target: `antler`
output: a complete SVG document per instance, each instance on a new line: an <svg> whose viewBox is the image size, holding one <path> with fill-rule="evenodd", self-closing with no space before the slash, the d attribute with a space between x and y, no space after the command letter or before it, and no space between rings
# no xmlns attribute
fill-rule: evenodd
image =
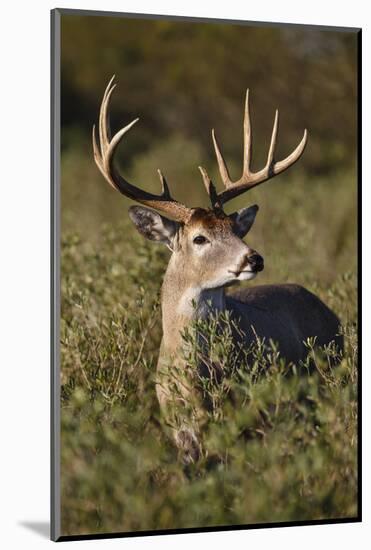
<svg viewBox="0 0 371 550"><path fill-rule="evenodd" d="M214 129L212 131L212 136L221 178L226 189L210 200L220 207L225 203L233 198L273 177L287 169L299 159L303 152L307 141L307 130L305 130L302 140L293 152L282 161L275 162L274 156L277 138L278 124L278 110L276 110L270 145L266 165L259 171L254 173L250 170L252 147L252 138L249 108L249 89L246 93L244 120L244 148L243 171L241 178L237 181L233 182L230 177L227 166L219 147L216 137ZM206 188L210 188L210 181L205 171L201 170Z"/></svg>
<svg viewBox="0 0 371 550"><path fill-rule="evenodd" d="M93 142L94 158L97 165L102 174L111 186L118 191L129 198L145 205L164 212L171 216L174 219L181 222L187 221L191 214L191 210L184 205L172 199L166 180L159 169L158 172L162 187L162 193L159 195L152 194L138 188L131 184L118 173L114 165L114 156L118 145L121 141L123 137L139 119L137 118L120 130L111 138L109 118L109 109L112 93L117 84L113 83L115 76L113 76L108 84L103 96L100 110L99 121L99 135L100 147L97 143L94 124L92 138Z"/></svg>

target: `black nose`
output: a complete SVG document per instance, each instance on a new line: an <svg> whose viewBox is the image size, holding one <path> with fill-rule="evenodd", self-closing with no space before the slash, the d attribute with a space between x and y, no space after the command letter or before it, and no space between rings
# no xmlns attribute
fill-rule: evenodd
<svg viewBox="0 0 371 550"><path fill-rule="evenodd" d="M256 253L252 253L252 254L248 256L247 261L253 270L254 271L258 272L263 270L264 268L264 259L260 255Z"/></svg>

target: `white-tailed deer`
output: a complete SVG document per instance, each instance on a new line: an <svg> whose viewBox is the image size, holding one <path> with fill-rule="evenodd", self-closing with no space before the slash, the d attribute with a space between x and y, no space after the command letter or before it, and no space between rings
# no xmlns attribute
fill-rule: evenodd
<svg viewBox="0 0 371 550"><path fill-rule="evenodd" d="M342 349L342 339L339 334L339 321L335 314L317 297L302 287L292 284L254 286L229 295L225 294L224 287L240 281L252 280L263 268L263 258L242 240L251 228L258 210L256 205L244 208L230 215L224 214L223 207L226 202L284 171L299 159L304 150L307 139L306 130L298 146L286 159L277 162L274 157L278 126L278 110L276 112L266 166L256 173L250 171L252 142L249 109L249 95L247 90L244 119L244 155L242 176L237 182L232 182L213 129L212 137L221 176L225 189L219 194L204 169L199 167L211 202L211 209L189 208L172 198L166 180L158 170L162 186L161 194L155 195L134 186L121 176L114 165L114 155L123 137L139 119L136 119L111 137L109 122L109 104L115 85L112 78L105 91L101 105L99 121L99 146L93 129L94 161L109 184L125 196L144 205L130 207L129 214L139 232L148 239L165 244L172 252L162 285L162 322L163 334L157 368L162 377L156 388L161 410L166 411L173 398L170 386L166 384L166 373L170 373L172 367L182 368L184 360L180 351L182 343L182 331L196 318L205 318L213 311L222 312L227 310L239 324L247 347L258 337L277 342L282 358L295 363L305 358L307 351L304 342L310 337L316 337L316 345L323 346L334 341L338 348ZM173 433L176 444L182 449L186 461L195 460L200 452L196 425L190 426L180 420ZM180 392L186 401L192 389L187 384L180 384ZM147 207L161 211L170 217L165 217Z"/></svg>

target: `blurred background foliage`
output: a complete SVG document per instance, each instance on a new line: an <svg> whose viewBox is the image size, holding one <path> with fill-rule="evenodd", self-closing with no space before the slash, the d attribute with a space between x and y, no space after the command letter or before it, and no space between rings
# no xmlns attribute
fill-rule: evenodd
<svg viewBox="0 0 371 550"><path fill-rule="evenodd" d="M62 527L65 534L347 517L356 515L357 398L356 187L357 38L355 33L284 26L251 26L234 24L62 15L61 84L62 114L61 189L62 248L61 271L62 299L61 346L62 373ZM317 293L340 316L346 336L346 355L335 379L319 371L316 376L283 380L279 372L253 383L247 378L248 393L237 407L226 408L219 422L211 418L205 433L205 447L223 454L224 461L213 467L204 462L186 473L162 427L154 387L154 375L161 335L159 291L170 252L160 246L143 241L127 218L130 201L108 187L94 163L90 137L106 84L114 73L119 83L112 100L112 129L119 129L139 115L141 121L126 135L116 157L124 175L138 186L158 193L157 167L163 169L175 198L193 206L209 205L197 167L204 165L219 189L221 185L211 140L211 128L215 127L233 177L239 177L242 164L242 129L244 93L249 86L254 143L253 169L258 169L265 162L276 107L280 113L277 159L287 156L300 140L305 127L310 137L302 159L286 173L228 204L228 212L257 202L261 209L246 241L265 257L265 268L255 284L297 282Z"/></svg>
<svg viewBox="0 0 371 550"><path fill-rule="evenodd" d="M139 116L141 120L125 139L117 156L125 175L148 190L160 188L156 171L160 167L167 176L176 197L192 205L207 204L197 166L204 165L220 186L211 138L211 128L215 128L234 177L239 177L242 160L242 123L244 94L247 87L251 89L251 110L254 144L253 168L259 168L266 158L275 109L279 108L281 118L276 158L282 158L292 151L301 138L305 127L309 132L308 146L299 164L267 187L273 205L286 190L285 183L291 176L298 180L300 171L309 178L306 194L310 194L319 177L322 185L328 176L347 173L349 198L355 195L354 174L356 158L356 33L318 30L293 27L257 27L232 24L64 15L62 19L62 144L63 220L67 226L86 232L86 237L94 238L100 221L115 220L125 215L125 204L104 183L93 162L91 143L91 127L96 122L103 92L110 77L116 73L118 84L112 103L112 128L117 129ZM261 195L260 190L250 197L254 200ZM336 192L336 181L332 178L333 191Z"/></svg>

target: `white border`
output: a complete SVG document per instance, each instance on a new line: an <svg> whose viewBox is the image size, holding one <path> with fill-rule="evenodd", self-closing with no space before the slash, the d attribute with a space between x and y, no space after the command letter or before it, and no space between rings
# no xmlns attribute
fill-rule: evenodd
<svg viewBox="0 0 371 550"><path fill-rule="evenodd" d="M1 539L5 548L38 548L51 542L22 524L28 522L47 522L49 518L49 188L49 99L50 87L49 10L56 7L207 17L344 26L363 27L363 98L371 98L369 69L370 35L368 29L370 22L366 2L358 0L348 3L315 1L298 4L288 0L245 3L230 0L226 3L186 1L132 1L96 0L62 3L58 5L48 1L23 2L5 3L1 12L1 106L0 129L2 158L1 169L0 231L1 239L1 375L1 417L2 421L1 446ZM370 480L367 467L370 449L369 432L370 404L364 394L363 444L364 448L364 524L272 529L252 531L182 535L137 539L73 542L67 544L93 547L125 544L125 548L171 548L175 543L181 548L213 544L216 548L232 544L236 546L255 545L260 548L291 548L312 549L314 544L322 548L335 544L338 550L356 545L360 548L366 547L366 534L371 538L369 529L370 507L368 503ZM370 205L370 172L367 151L370 146L370 109L365 101L363 106L365 163L363 176L364 186L363 205ZM364 327L371 327L370 302L366 276L369 261L367 238L370 234L370 219L364 206L363 240L364 244ZM364 350L363 388L365 394L369 386L368 362L369 354ZM364 339L367 344L367 328L364 328Z"/></svg>

